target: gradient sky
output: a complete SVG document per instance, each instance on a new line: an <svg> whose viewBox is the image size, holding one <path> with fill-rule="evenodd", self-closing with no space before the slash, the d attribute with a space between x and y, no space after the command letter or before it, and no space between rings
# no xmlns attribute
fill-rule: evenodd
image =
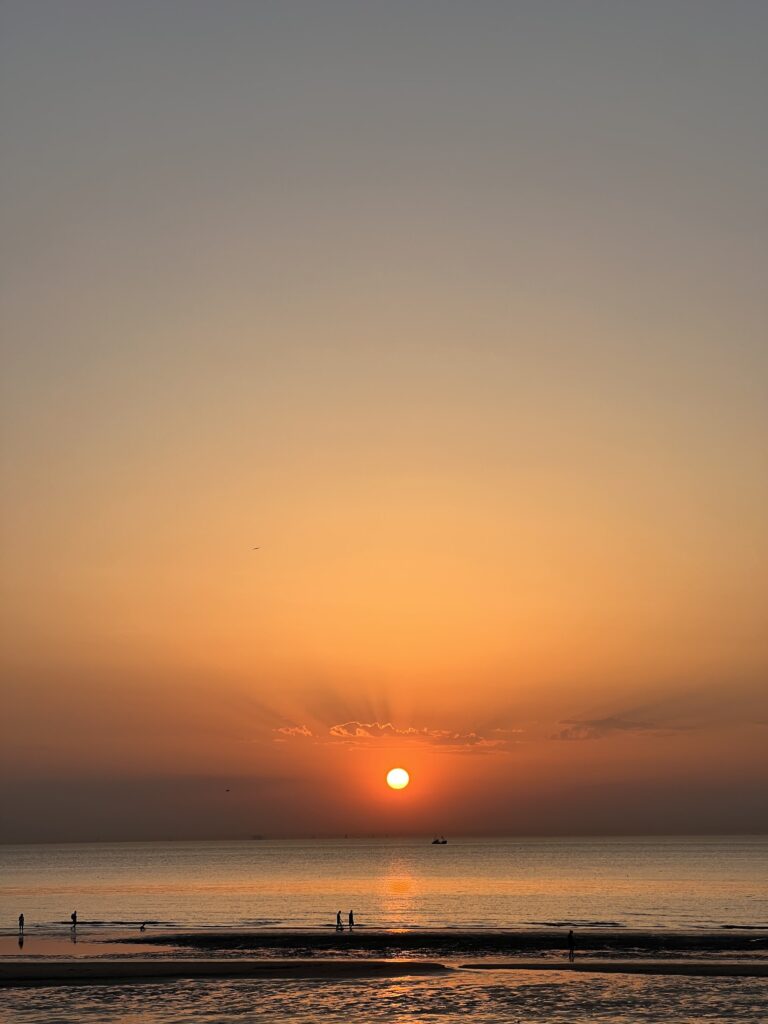
<svg viewBox="0 0 768 1024"><path fill-rule="evenodd" d="M447 832L527 834L756 831L765 827L768 624L767 64L768 6L756 0L453 2L52 2L3 0L0 63L2 173L2 675L0 840ZM413 786L399 795L384 790L383 772L398 762L412 770Z"/></svg>

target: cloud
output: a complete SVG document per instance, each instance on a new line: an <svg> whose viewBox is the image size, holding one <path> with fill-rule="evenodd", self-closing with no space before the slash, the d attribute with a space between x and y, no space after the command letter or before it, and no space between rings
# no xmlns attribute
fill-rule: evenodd
<svg viewBox="0 0 768 1024"><path fill-rule="evenodd" d="M571 741L600 739L614 733L641 732L654 732L663 730L665 727L658 723L635 720L618 716L609 716L601 719L583 720L566 720L560 723L564 728L553 735L551 739Z"/></svg>
<svg viewBox="0 0 768 1024"><path fill-rule="evenodd" d="M288 738L312 738L314 734L305 725L298 725L300 726L280 727L274 730L273 730L279 737Z"/></svg>
<svg viewBox="0 0 768 1024"><path fill-rule="evenodd" d="M452 730L413 726L399 727L390 722L368 722L352 720L330 726L325 734L314 733L304 725L274 729L278 743L289 739L311 738L318 743L344 743L355 746L368 746L378 743L400 744L405 743L441 747L454 752L489 753L508 751L515 742L511 737L520 730L493 729L494 737L482 735L475 731L464 733Z"/></svg>
<svg viewBox="0 0 768 1024"><path fill-rule="evenodd" d="M549 738L556 740L576 741L602 739L616 734L653 733L670 735L712 729L718 730L748 726L759 726L766 721L766 692L764 687L730 684L725 686L692 689L687 692L674 694L668 697L601 717L565 719L558 723L562 728Z"/></svg>
<svg viewBox="0 0 768 1024"><path fill-rule="evenodd" d="M392 723L366 722L360 722L355 720L331 726L328 733L333 737L339 739L351 739L356 738L377 739L397 737L410 739L430 735L432 731L424 728L420 729L411 727L397 728Z"/></svg>
<svg viewBox="0 0 768 1024"><path fill-rule="evenodd" d="M452 750L479 753L505 750L509 745L509 738L500 735L496 738L490 738L473 731L464 733L451 730L412 726L400 728L389 722L362 722L354 720L330 726L329 735L336 740L357 742L367 745L371 742L393 740L399 743L406 742L417 744L444 747Z"/></svg>

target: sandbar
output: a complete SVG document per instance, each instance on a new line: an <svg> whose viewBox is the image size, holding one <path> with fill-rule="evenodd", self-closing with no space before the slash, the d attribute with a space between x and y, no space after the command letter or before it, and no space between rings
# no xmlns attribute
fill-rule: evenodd
<svg viewBox="0 0 768 1024"><path fill-rule="evenodd" d="M10 960L0 963L0 987L31 985L41 986L214 978L280 979L284 980L388 978L447 973L465 970L500 971L540 971L702 976L707 977L768 977L768 963L756 961L682 960L605 960L589 959L559 962L548 959L517 959L504 962L468 963L455 967L435 961L354 959L316 960L293 959L289 960L238 958L203 959L79 959L66 960Z"/></svg>
<svg viewBox="0 0 768 1024"><path fill-rule="evenodd" d="M333 956L359 953L393 955L411 952L424 957L489 955L506 956L511 954L535 957L540 954L565 952L567 945L567 927L514 929L416 928L409 929L361 928L336 932L332 929L292 929L272 928L250 929L211 928L203 930L153 929L141 935L121 936L119 942L135 945L148 944L200 950L255 952L263 950L294 952L304 951ZM639 953L660 956L679 956L689 954L760 956L768 952L768 929L737 931L719 929L681 932L663 929L590 928L576 930L577 951L632 957Z"/></svg>
<svg viewBox="0 0 768 1024"><path fill-rule="evenodd" d="M0 961L0 986L80 984L145 980L238 977L273 979L331 979L395 977L431 974L452 971L450 967L435 961L350 959L323 960L227 958L213 959L131 959L112 960L101 957L96 959L10 960Z"/></svg>
<svg viewBox="0 0 768 1024"><path fill-rule="evenodd" d="M624 959L601 960L593 958L573 961L554 962L550 959L521 959L502 962L483 962L462 964L460 969L485 970L525 970L571 972L698 976L707 977L730 977L735 976L768 977L768 961L756 961L673 959L655 960L640 958L630 960Z"/></svg>

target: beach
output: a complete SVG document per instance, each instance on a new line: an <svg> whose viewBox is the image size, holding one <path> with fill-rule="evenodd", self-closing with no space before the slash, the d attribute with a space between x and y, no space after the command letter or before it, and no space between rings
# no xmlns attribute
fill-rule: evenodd
<svg viewBox="0 0 768 1024"><path fill-rule="evenodd" d="M302 976L302 964L281 974L266 972L256 976L233 976L231 965L217 964L218 975L169 977L136 980L126 976L118 981L82 976L77 984L42 984L0 988L0 1019L11 1024L74 1024L90 1020L140 1024L223 1024L227 1022L292 1020L307 1024L346 1020L416 1022L439 1020L445 1024L459 1024L469 1018L482 1024L502 1020L532 1024L649 1024L671 1018L678 1024L756 1022L765 1019L767 982L764 977L676 974L636 974L535 969L526 964L518 970L436 969L390 968L391 973L375 975L368 966L362 975L345 964L310 968L314 973Z"/></svg>
<svg viewBox="0 0 768 1024"><path fill-rule="evenodd" d="M656 1021L672 1010L676 1021L759 1021L768 1001L768 933L764 887L765 840L714 839L547 841L459 840L435 850L415 840L239 843L120 844L4 848L3 919L13 921L17 906L27 909L23 938L11 927L0 929L0 1019L20 1024L118 1019L137 1024L219 1024L226 1021L290 1019L308 1024L356 1013L368 1020L422 1020L434 1014L447 1024L458 1024L465 1017L567 1023ZM336 931L334 908L354 906L356 927ZM575 960L568 963L568 931L574 934ZM77 907L79 925L73 930L67 917Z"/></svg>
<svg viewBox="0 0 768 1024"><path fill-rule="evenodd" d="M377 930L361 936L305 930L172 932L135 936L83 928L75 943L69 935L36 935L25 941L22 951L13 935L0 936L0 1012L16 1024L46 1024L53 1019L69 1023L89 1018L129 1020L148 1024L221 1024L226 1021L288 1019L310 1023L339 1018L353 1009L371 1020L418 1021L435 1014L446 1024L458 1024L467 1013L479 1020L497 1021L499 1012L541 1024L654 1021L672 1007L675 1021L755 1022L768 1006L768 932L760 932L750 946L743 935L622 934L623 945L611 931L584 937L573 963L551 943L550 933L431 931L425 934Z"/></svg>

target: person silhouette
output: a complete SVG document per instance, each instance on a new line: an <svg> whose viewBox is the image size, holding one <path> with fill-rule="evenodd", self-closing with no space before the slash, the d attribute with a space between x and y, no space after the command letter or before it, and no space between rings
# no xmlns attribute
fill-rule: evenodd
<svg viewBox="0 0 768 1024"><path fill-rule="evenodd" d="M355 923L353 911L350 909L348 916L348 924L350 931L353 929Z"/></svg>
<svg viewBox="0 0 768 1024"><path fill-rule="evenodd" d="M568 934L568 958L569 962L573 962L575 958L575 939L573 930L571 929Z"/></svg>
<svg viewBox="0 0 768 1024"><path fill-rule="evenodd" d="M77 912L75 909L70 916L72 924L72 928L75 929L77 926Z"/></svg>
<svg viewBox="0 0 768 1024"><path fill-rule="evenodd" d="M18 918L18 927L19 935L23 935L24 933L25 918L23 913L21 913Z"/></svg>
<svg viewBox="0 0 768 1024"><path fill-rule="evenodd" d="M339 909L336 916L336 931L343 931L343 926L341 912Z"/></svg>

